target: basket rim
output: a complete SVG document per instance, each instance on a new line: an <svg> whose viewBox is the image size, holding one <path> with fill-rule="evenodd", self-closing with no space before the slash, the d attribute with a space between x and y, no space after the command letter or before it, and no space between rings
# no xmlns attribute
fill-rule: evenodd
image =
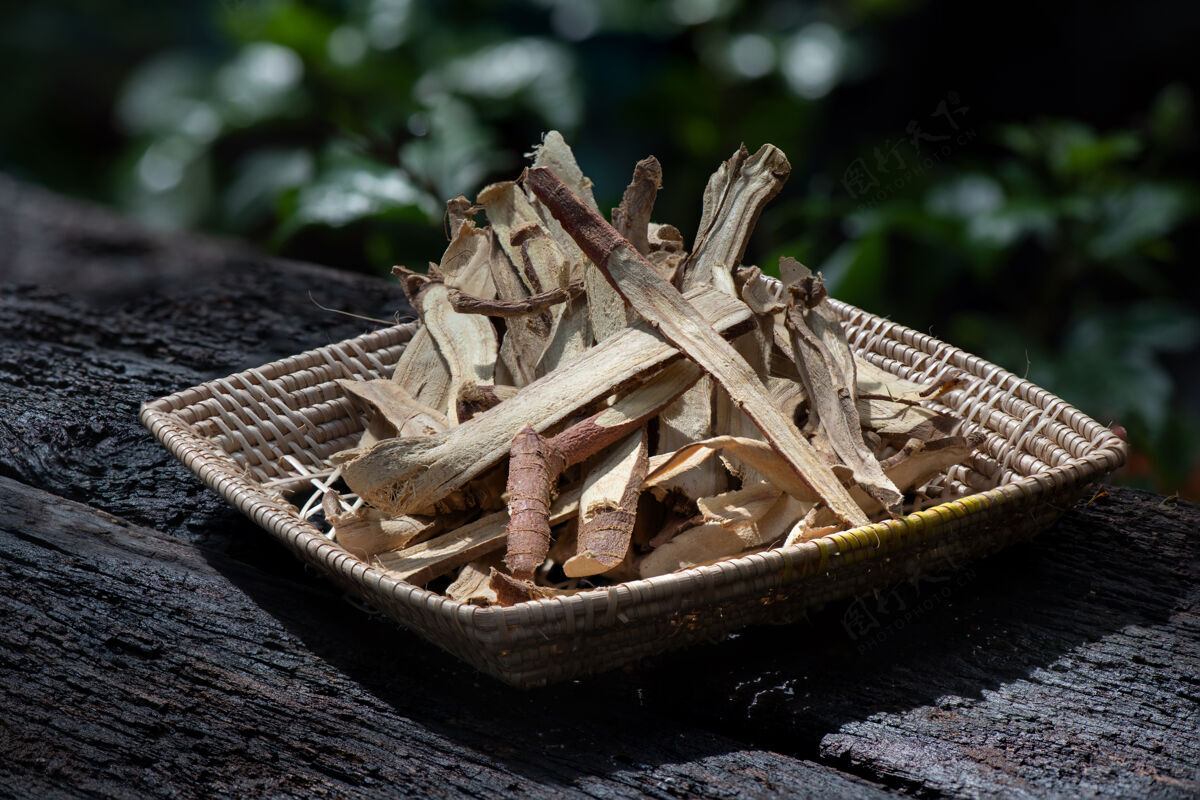
<svg viewBox="0 0 1200 800"><path fill-rule="evenodd" d="M272 380L282 375L329 362L333 347L345 344L357 349L398 335L409 339L421 325L418 321L405 322L303 352L145 402L139 410L139 420L180 461L251 520L313 561L336 571L367 590L387 593L395 601L448 617L461 632L475 636L484 630L505 632L562 618L570 619L573 611L601 606L609 617L638 602L686 594L695 582L707 587L742 579L741 569L752 568L757 574L824 572L834 558L872 549L877 553L903 545L902 537L927 533L993 507L1032 499L1073 487L1081 488L1124 463L1128 447L1115 433L1052 393L992 363L928 335L891 322L849 304L830 299L839 315L850 321L856 315L888 324L918 347L939 346L947 348L944 363L961 362L973 371L988 371L986 380L1009 395L1034 393L1056 405L1053 416L1093 441L1094 450L1083 456L1073 456L1046 471L1020 477L993 488L943 502L908 515L837 532L789 547L759 551L671 573L503 607L471 605L393 578L382 569L358 559L297 514L295 507L278 494L252 481L226 453L171 414L216 383L254 374Z"/></svg>

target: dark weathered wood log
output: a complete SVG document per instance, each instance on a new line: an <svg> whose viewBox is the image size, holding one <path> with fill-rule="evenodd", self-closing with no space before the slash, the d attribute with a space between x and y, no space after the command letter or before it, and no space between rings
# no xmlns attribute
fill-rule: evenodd
<svg viewBox="0 0 1200 800"><path fill-rule="evenodd" d="M886 791L823 766L783 756L677 722L582 686L529 695L500 686L388 623L350 607L326 587L265 574L222 553L192 545L0 477L0 684L4 694L0 723L0 796L96 795L114 797L576 797L679 796L713 798L757 795L887 797Z"/></svg>
<svg viewBox="0 0 1200 800"><path fill-rule="evenodd" d="M879 795L890 789L931 796L1195 796L1199 791L1200 510L1126 488L1073 508L1055 528L1030 544L951 574L825 609L805 624L748 631L723 643L652 660L633 670L526 695L504 689L380 618L346 602L172 460L135 421L140 401L361 331L369 325L324 313L308 300L385 318L402 302L395 284L261 257L210 239L145 234L119 217L0 180L0 425L0 500L0 796L350 796L384 795L589 796Z"/></svg>
<svg viewBox="0 0 1200 800"><path fill-rule="evenodd" d="M1042 796L1187 797L1200 792L1200 507L1141 491L1109 487L1091 502L1080 502L1056 526L1033 541L957 571L839 604L790 629L753 631L705 652L684 653L657 661L653 669L674 675L700 662L710 679L694 685L649 688L643 695L650 706L667 713L691 710L691 718L771 749L825 762L907 791L938 796Z"/></svg>

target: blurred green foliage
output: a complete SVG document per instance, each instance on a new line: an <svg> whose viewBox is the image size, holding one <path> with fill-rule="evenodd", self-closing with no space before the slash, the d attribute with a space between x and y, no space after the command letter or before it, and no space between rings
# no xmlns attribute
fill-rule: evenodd
<svg viewBox="0 0 1200 800"><path fill-rule="evenodd" d="M1200 312L1190 274L1196 255L1200 186L1196 179L1195 63L1187 41L1200 25L1167 2L1148 3L1133 18L1117 7L1057 8L1019 2L990 22L990 37L972 36L976 12L953 5L901 0L749 3L741 0L517 0L447 4L424 0L229 0L142 7L114 19L88 0L72 0L52 7L32 4L0 12L0 36L10 101L0 106L0 167L51 186L112 202L154 225L203 228L246 238L283 255L383 273L395 262L421 266L445 248L440 222L444 200L520 170L523 152L551 127L564 131L605 205L615 205L634 162L650 152L660 156L667 180L655 216L691 233L706 175L741 142L782 146L795 165L790 185L764 215L748 258L770 271L781 255L793 255L822 270L835 296L980 354L1060 394L1103 422L1121 421L1138 451L1129 476L1162 491L1200 492L1197 452L1200 442Z"/></svg>

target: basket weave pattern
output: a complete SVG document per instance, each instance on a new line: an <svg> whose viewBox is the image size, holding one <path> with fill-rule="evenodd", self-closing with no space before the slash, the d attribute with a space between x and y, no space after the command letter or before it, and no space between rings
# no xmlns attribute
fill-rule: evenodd
<svg viewBox="0 0 1200 800"><path fill-rule="evenodd" d="M954 567L1037 534L1074 503L1089 484L1121 465L1125 446L1112 432L1050 393L962 350L842 303L833 302L853 347L865 358L899 376L923 383L956 369L966 374L969 384L927 405L954 413L963 420L958 433L984 432L986 440L969 463L954 467L922 488L919 498L928 507L907 516L835 534L783 550L772 550L668 575L504 608L463 604L395 579L346 552L309 518L313 497L301 509L286 499L283 490L327 490L314 476L328 473L328 457L357 443L363 425L334 380L388 377L416 326L412 323L392 327L194 387L143 405L140 419L173 454L215 491L335 582L475 667L516 686L536 686L609 669L641 657L713 639L752 623L791 621L826 603Z"/></svg>

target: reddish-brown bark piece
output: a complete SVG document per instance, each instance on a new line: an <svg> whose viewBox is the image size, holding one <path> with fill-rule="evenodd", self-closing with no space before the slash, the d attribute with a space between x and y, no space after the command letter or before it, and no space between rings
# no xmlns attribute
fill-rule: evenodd
<svg viewBox="0 0 1200 800"><path fill-rule="evenodd" d="M529 578L545 559L551 540L549 513L551 497L556 479L564 467L562 454L533 429L528 426L514 437L511 447L507 488L510 519L507 528L507 545L505 564L514 577Z"/></svg>

